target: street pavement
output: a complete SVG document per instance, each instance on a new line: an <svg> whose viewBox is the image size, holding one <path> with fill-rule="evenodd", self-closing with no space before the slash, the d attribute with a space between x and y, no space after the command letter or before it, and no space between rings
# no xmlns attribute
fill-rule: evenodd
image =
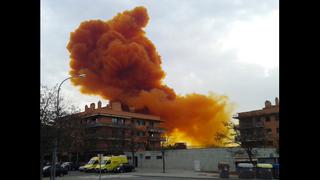
<svg viewBox="0 0 320 180"><path fill-rule="evenodd" d="M162 180L170 180L193 179L200 179L204 180L209 179L215 179L220 180L224 179L225 180L227 178L219 178L219 174L215 173L198 172L194 171L180 170L167 170L164 174L161 169L136 169L136 171L134 172L114 174L115 173L105 173L101 174L101 180L119 179L130 180L139 180L137 179L145 180L149 179ZM98 180L99 178L99 173L88 173L82 172L72 171L68 173L70 174L60 177L56 177L56 180L94 180L92 179ZM238 176L234 175L230 175L229 179L237 179L239 180ZM48 180L51 178L47 177L46 177L42 179L44 180Z"/></svg>

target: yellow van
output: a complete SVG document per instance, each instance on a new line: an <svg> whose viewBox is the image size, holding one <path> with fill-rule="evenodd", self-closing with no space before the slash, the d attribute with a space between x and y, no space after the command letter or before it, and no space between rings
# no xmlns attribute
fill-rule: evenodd
<svg viewBox="0 0 320 180"><path fill-rule="evenodd" d="M90 172L94 171L96 166L98 165L99 167L99 158L97 157L92 157L89 162L85 165L79 168L81 170L79 171Z"/></svg>
<svg viewBox="0 0 320 180"><path fill-rule="evenodd" d="M107 161L112 157L110 156L103 156L101 162L101 166L100 164L96 165L95 170L95 172L100 172L100 166L101 168L101 172L105 172L104 169L106 169L106 165Z"/></svg>
<svg viewBox="0 0 320 180"><path fill-rule="evenodd" d="M119 166L124 163L128 163L128 160L126 156L124 155L121 155L117 156L105 156L101 164L101 172L109 172L114 170ZM100 165L98 164L95 169L97 173L98 172L100 171Z"/></svg>

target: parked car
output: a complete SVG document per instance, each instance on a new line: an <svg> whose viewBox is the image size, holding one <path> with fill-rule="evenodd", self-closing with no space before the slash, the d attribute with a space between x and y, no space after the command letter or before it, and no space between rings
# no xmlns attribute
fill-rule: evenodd
<svg viewBox="0 0 320 180"><path fill-rule="evenodd" d="M69 171L75 170L76 169L74 164L71 162L64 162L64 164L63 162L61 166Z"/></svg>
<svg viewBox="0 0 320 180"><path fill-rule="evenodd" d="M118 173L131 172L135 170L134 166L133 166L128 163L124 163L120 165L116 168L114 170L115 173Z"/></svg>
<svg viewBox="0 0 320 180"><path fill-rule="evenodd" d="M68 174L68 171L64 168L60 166L62 165L57 164L56 165L56 176L62 176ZM46 177L50 176L51 172L51 165L43 167L43 176Z"/></svg>
<svg viewBox="0 0 320 180"><path fill-rule="evenodd" d="M60 165L58 165L57 169L59 169L60 170L62 175L67 175L68 173L68 172L67 168L65 168Z"/></svg>

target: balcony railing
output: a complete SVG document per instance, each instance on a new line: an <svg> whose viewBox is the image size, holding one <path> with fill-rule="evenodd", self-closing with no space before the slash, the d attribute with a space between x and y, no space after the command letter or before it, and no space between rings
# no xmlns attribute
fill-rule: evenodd
<svg viewBox="0 0 320 180"><path fill-rule="evenodd" d="M93 139L104 140L122 140L120 141L126 140L124 141L130 140L130 137L120 136L109 136L102 134L92 134L85 136L89 139Z"/></svg>
<svg viewBox="0 0 320 180"><path fill-rule="evenodd" d="M253 125L255 125L255 127L264 127L264 123L262 122L257 122Z"/></svg>
<svg viewBox="0 0 320 180"><path fill-rule="evenodd" d="M148 140L151 141L165 141L165 138L159 137L149 137Z"/></svg>
<svg viewBox="0 0 320 180"><path fill-rule="evenodd" d="M95 123L91 124L87 124L88 129L89 128L96 127L109 127L124 128L132 128L132 125L130 124L123 124L107 123Z"/></svg>
<svg viewBox="0 0 320 180"><path fill-rule="evenodd" d="M163 133L165 132L165 129L161 127L154 127L148 126L147 129L149 132Z"/></svg>
<svg viewBox="0 0 320 180"><path fill-rule="evenodd" d="M258 122L256 123L249 123L251 124L248 123L244 124L240 124L239 129L247 129L264 127L264 123L262 122Z"/></svg>
<svg viewBox="0 0 320 180"><path fill-rule="evenodd" d="M260 135L258 136L247 136L243 137L239 136L236 137L236 141L243 141L247 142L254 141L264 141L268 139L268 137L266 136Z"/></svg>

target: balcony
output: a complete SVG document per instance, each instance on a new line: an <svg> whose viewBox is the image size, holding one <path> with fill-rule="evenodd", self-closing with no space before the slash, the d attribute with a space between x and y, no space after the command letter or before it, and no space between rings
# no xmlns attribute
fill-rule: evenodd
<svg viewBox="0 0 320 180"><path fill-rule="evenodd" d="M147 129L149 132L163 133L165 132L165 129L161 127L154 127L148 126Z"/></svg>
<svg viewBox="0 0 320 180"><path fill-rule="evenodd" d="M240 124L239 129L250 129L259 128L263 128L264 127L264 123L262 122L258 122L254 123L250 123Z"/></svg>
<svg viewBox="0 0 320 180"><path fill-rule="evenodd" d="M92 124L87 124L87 128L102 127L107 127L122 128L132 128L132 125L128 124L130 125L126 124L122 124L108 123L94 123Z"/></svg>
<svg viewBox="0 0 320 180"><path fill-rule="evenodd" d="M147 127L143 125L138 125L134 126L135 129L141 131L146 131L147 129Z"/></svg>
<svg viewBox="0 0 320 180"><path fill-rule="evenodd" d="M118 137L113 136L109 136L102 134L92 134L85 136L89 139L104 140L122 141L126 141L130 140L130 138L122 136L116 136Z"/></svg>
<svg viewBox="0 0 320 180"><path fill-rule="evenodd" d="M165 141L165 138L159 137L148 137L148 140L151 141Z"/></svg>
<svg viewBox="0 0 320 180"><path fill-rule="evenodd" d="M257 122L253 125L255 125L255 127L264 127L264 123L262 122Z"/></svg>
<svg viewBox="0 0 320 180"><path fill-rule="evenodd" d="M246 124L248 123L244 124L240 124L239 127L240 131L242 129L249 129L254 128L256 127L252 124Z"/></svg>
<svg viewBox="0 0 320 180"><path fill-rule="evenodd" d="M242 139L242 140L247 142L258 141L265 141L266 139L266 137L264 136L249 136Z"/></svg>

